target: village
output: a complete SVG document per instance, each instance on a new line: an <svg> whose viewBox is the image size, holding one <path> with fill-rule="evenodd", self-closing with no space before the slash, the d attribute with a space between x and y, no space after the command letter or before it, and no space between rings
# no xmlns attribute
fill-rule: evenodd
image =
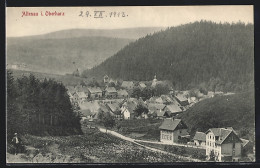
<svg viewBox="0 0 260 168"><path fill-rule="evenodd" d="M201 132L197 131L193 137L189 134L187 125L181 119L177 119L179 115L200 101L217 96L228 95L233 93L213 92L209 90L206 94L202 93L198 90L194 91L179 91L173 90L173 87L167 84L167 81L158 81L155 74L153 81L122 81L121 84L105 75L103 79L102 84L98 84L96 81L89 85L85 85L67 86L67 92L70 98L71 103L79 108L77 112L81 115L82 121L91 124L98 120L100 113L108 113L117 120L123 122L134 120L156 119L161 121L161 126L159 127L160 135L157 142L153 140L133 140L137 142L147 142L151 144L163 144L188 147L191 148L203 149L204 151L206 160L217 161L240 161L244 149L249 148L250 144L249 140L239 138L236 132L232 127L218 128L211 128L205 132ZM134 93L149 88L148 90L158 88L158 86L167 86L168 89L162 89L163 91L158 94L152 94L146 98Z"/></svg>

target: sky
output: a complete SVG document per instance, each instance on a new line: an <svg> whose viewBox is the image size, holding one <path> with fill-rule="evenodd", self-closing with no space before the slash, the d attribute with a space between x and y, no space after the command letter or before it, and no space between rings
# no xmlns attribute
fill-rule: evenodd
<svg viewBox="0 0 260 168"><path fill-rule="evenodd" d="M253 23L253 5L223 5L221 6L152 6L110 7L6 7L6 36L9 37L34 35L43 34L56 31L68 29L114 29L140 27L169 27L196 21L204 20L208 20L216 22L229 22L229 23L241 21L247 23ZM64 13L64 16L45 16L46 11ZM102 11L102 18L94 18L94 12L96 11ZM38 16L22 16L23 12L38 13ZM96 17L100 16L100 12L96 12ZM116 17L113 16L114 12L116 12ZM89 13L88 18L85 12ZM83 12L83 17L79 15ZM124 18L122 12L124 12ZM111 13L113 17L110 17Z"/></svg>

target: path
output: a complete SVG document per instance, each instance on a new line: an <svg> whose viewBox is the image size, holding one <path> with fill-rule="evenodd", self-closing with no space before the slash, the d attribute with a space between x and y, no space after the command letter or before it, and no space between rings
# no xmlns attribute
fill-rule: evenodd
<svg viewBox="0 0 260 168"><path fill-rule="evenodd" d="M138 142L150 143L157 144L168 145L181 146L195 148L205 149L205 148L200 146L196 146L184 144L173 143L171 144L161 142L155 141L151 141L141 140L135 139L136 142Z"/></svg>
<svg viewBox="0 0 260 168"><path fill-rule="evenodd" d="M136 140L125 136L114 131L103 129L105 128L98 128L101 132L106 133L108 133L121 139L131 142L135 144L143 147L149 150L162 153L176 157L181 159L185 159L189 161L196 162L202 162L202 161L198 159L194 159L192 158L179 155L178 155L171 153L161 150L147 146L141 144L137 142L136 141Z"/></svg>

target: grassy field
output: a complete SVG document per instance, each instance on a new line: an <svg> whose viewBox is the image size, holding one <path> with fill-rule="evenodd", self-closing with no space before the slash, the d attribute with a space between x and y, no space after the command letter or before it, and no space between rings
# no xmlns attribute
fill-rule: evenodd
<svg viewBox="0 0 260 168"><path fill-rule="evenodd" d="M162 123L163 120L155 119L139 119L137 120L127 120L117 121L116 125L120 125L120 129L118 131L117 127L118 126L114 127L114 130L126 136L136 139L149 140L158 141L160 137L160 133L159 128Z"/></svg>
<svg viewBox="0 0 260 168"><path fill-rule="evenodd" d="M160 153L156 152L150 151L144 148L117 138L110 135L99 132L97 129L89 129L84 129L85 135L66 136L52 137L51 136L41 137L29 135L22 137L23 144L27 146L27 152L23 154L13 155L8 152L7 155L7 162L11 162L13 161L18 162L41 163L136 163L159 162L178 162L185 161L175 157Z"/></svg>

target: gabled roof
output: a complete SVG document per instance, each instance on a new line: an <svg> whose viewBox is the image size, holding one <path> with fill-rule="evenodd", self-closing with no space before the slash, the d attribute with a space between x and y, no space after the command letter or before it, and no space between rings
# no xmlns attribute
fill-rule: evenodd
<svg viewBox="0 0 260 168"><path fill-rule="evenodd" d="M91 94L96 93L102 93L102 90L98 87L89 87L88 90Z"/></svg>
<svg viewBox="0 0 260 168"><path fill-rule="evenodd" d="M232 127L227 127L229 128L211 128L205 133L207 134L208 132L212 132L214 135L219 137L219 140L216 140L217 145L218 144L222 144L226 139L232 132L236 135L240 142L242 142L235 132Z"/></svg>
<svg viewBox="0 0 260 168"><path fill-rule="evenodd" d="M171 118L166 118L163 122L161 126L159 128L161 129L173 131L178 129L179 128L183 128L181 129L185 128L186 130L187 126L180 120L182 119L174 119L174 120Z"/></svg>
<svg viewBox="0 0 260 168"><path fill-rule="evenodd" d="M148 101L152 103L164 103L163 99L160 97L151 97Z"/></svg>
<svg viewBox="0 0 260 168"><path fill-rule="evenodd" d="M104 112L109 112L109 110L107 106L104 104L102 103L98 104L100 105L100 110Z"/></svg>
<svg viewBox="0 0 260 168"><path fill-rule="evenodd" d="M170 111L172 113L182 112L182 110L178 105L174 104L169 104L171 105L167 105L165 109L166 111Z"/></svg>
<svg viewBox="0 0 260 168"><path fill-rule="evenodd" d="M166 105L162 104L153 103L149 103L147 104L148 110L161 110L159 109L163 110L164 109Z"/></svg>
<svg viewBox="0 0 260 168"><path fill-rule="evenodd" d="M106 92L113 93L117 92L115 88L113 87L108 87L104 90L106 90Z"/></svg>
<svg viewBox="0 0 260 168"><path fill-rule="evenodd" d="M87 97L85 93L86 92L76 92L77 95L81 98Z"/></svg>
<svg viewBox="0 0 260 168"><path fill-rule="evenodd" d="M83 109L79 111L83 114L81 115L86 117L92 115L91 111L89 110L91 109Z"/></svg>
<svg viewBox="0 0 260 168"><path fill-rule="evenodd" d="M188 99L182 94L178 94L175 96L179 101L183 102L184 101L188 101Z"/></svg>
<svg viewBox="0 0 260 168"><path fill-rule="evenodd" d="M119 103L113 103L111 104L110 103L106 104L108 107L112 112L116 112L116 111L120 110L120 108L118 104Z"/></svg>
<svg viewBox="0 0 260 168"><path fill-rule="evenodd" d="M122 89L121 88L118 92L119 97L120 95L123 96L127 96L128 94L128 92L126 90Z"/></svg>
<svg viewBox="0 0 260 168"><path fill-rule="evenodd" d="M249 140L244 139L240 138L242 142L242 146L245 147L249 142Z"/></svg>
<svg viewBox="0 0 260 168"><path fill-rule="evenodd" d="M161 95L161 99L162 99L164 103L172 103L173 101L173 100L170 96L166 95Z"/></svg>
<svg viewBox="0 0 260 168"><path fill-rule="evenodd" d="M206 134L203 132L198 132L198 130L195 134L194 138L193 139L195 140L206 141Z"/></svg>
<svg viewBox="0 0 260 168"><path fill-rule="evenodd" d="M96 101L92 101L94 102L85 102L81 104L79 104L80 109L83 110L89 109L92 113L97 112L100 108L100 106L98 102Z"/></svg>
<svg viewBox="0 0 260 168"><path fill-rule="evenodd" d="M134 86L134 83L131 81L123 81L121 86L124 87L129 88Z"/></svg>
<svg viewBox="0 0 260 168"><path fill-rule="evenodd" d="M157 117L163 117L165 115L165 111L156 110Z"/></svg>
<svg viewBox="0 0 260 168"><path fill-rule="evenodd" d="M137 106L138 105L133 102L129 101L127 102L125 102L124 105L127 110L131 113L134 113L134 111Z"/></svg>
<svg viewBox="0 0 260 168"><path fill-rule="evenodd" d="M146 84L142 82L140 82L139 85L141 88L145 88L146 86Z"/></svg>

